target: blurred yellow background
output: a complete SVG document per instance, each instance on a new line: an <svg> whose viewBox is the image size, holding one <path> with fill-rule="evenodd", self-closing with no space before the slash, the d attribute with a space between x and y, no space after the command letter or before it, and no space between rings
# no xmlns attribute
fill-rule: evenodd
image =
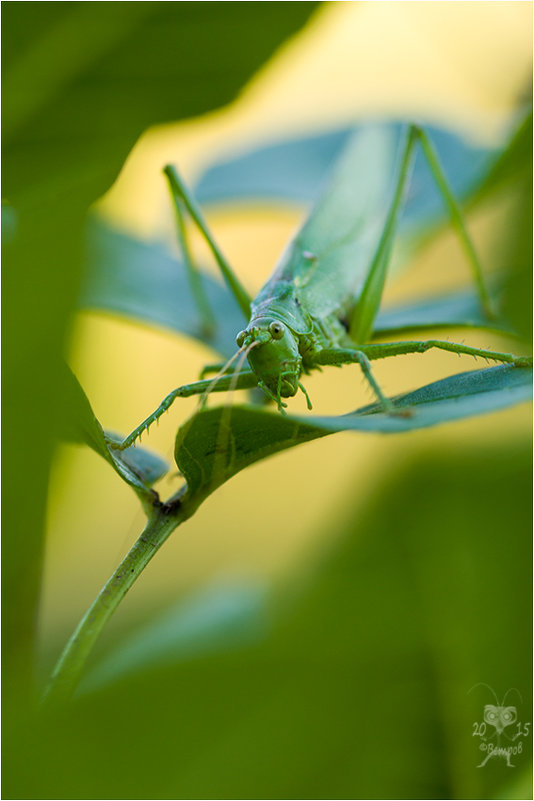
<svg viewBox="0 0 534 801"><path fill-rule="evenodd" d="M364 117L393 115L453 127L485 141L497 141L507 129L531 76L532 6L530 2L335 2L322 5L305 31L285 45L230 106L198 119L148 131L135 146L116 184L99 204L97 211L125 231L164 241L175 251L172 209L160 168L167 162L176 162L190 183L215 157L288 134L333 128ZM174 534L134 588L112 625L117 628L130 616L140 616L196 586L221 577L281 578L313 555L346 512L346 497L353 503L364 503L377 479L422 447L497 440L517 434L530 418L530 409L520 406L501 413L402 436L338 434L282 454L247 469L210 497L194 518ZM84 448L63 447L57 455L50 495L47 552L41 631L42 642L63 640L141 530L144 521L134 495L95 454ZM104 427L126 433L142 420L173 387L195 379L204 363L213 361L213 352L195 341L109 317L80 313L73 327L71 363ZM222 249L252 292L260 288L301 216L296 210L253 207L207 211L208 221ZM412 270L388 289L386 301L467 282L468 271L455 237L446 232L429 247ZM449 353L391 359L376 366L377 378L390 395L475 366ZM306 382L317 412L346 412L370 400L358 369L326 370ZM177 402L142 444L170 458L176 428L195 410L196 401L190 399ZM468 220L483 257L491 255L489 234L502 214L500 207L486 207ZM457 334L476 346L493 347L499 341L488 334ZM164 497L179 487L179 478L173 470L158 488ZM290 402L292 411L305 412L303 397ZM200 256L206 255L201 243L194 242Z"/></svg>

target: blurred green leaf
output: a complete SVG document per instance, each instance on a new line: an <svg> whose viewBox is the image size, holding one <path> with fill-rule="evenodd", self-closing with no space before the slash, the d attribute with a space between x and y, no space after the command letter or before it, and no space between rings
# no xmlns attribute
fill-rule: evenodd
<svg viewBox="0 0 534 801"><path fill-rule="evenodd" d="M206 495L247 466L267 456L328 434L343 431L360 431L390 433L406 432L497 410L528 400L532 393L532 369L498 366L492 368L462 373L422 387L415 391L396 397L395 402L399 410L410 410L409 416L394 416L381 413L376 404L359 409L352 413L335 417L285 416L250 407L220 407L198 413L179 429L176 440L175 457L178 467L185 477L191 494Z"/></svg>
<svg viewBox="0 0 534 801"><path fill-rule="evenodd" d="M145 491L168 472L169 464L159 456L143 448L138 448L123 452L110 448L109 452L115 469L128 484L137 489ZM116 442L122 441L123 437L106 431L107 437Z"/></svg>
<svg viewBox="0 0 534 801"><path fill-rule="evenodd" d="M506 273L507 278L504 288L503 311L514 327L522 336L525 341L532 343L532 306L533 274L532 270L533 256L532 226L533 212L533 164L532 141L533 133L531 112L518 136L509 149L510 162L505 173L515 178L512 206L503 238L499 246L499 260Z"/></svg>
<svg viewBox="0 0 534 801"><path fill-rule="evenodd" d="M4 146L9 157L4 162L4 195L13 202L21 194L36 192L36 199L53 191L74 192L77 201L85 194L86 205L106 191L139 135L150 125L197 115L231 101L243 83L272 53L282 40L297 31L318 4L310 2L268 6L262 3L210 4L153 2L92 3L65 2L34 5L31 16L15 2L3 8L4 42Z"/></svg>
<svg viewBox="0 0 534 801"><path fill-rule="evenodd" d="M410 799L525 798L523 784L511 786L517 771L523 774L530 760L528 739L513 771L498 760L479 770L480 751L472 730L490 699L473 685L485 681L501 696L515 685L524 696L517 713L526 721L531 699L531 457L529 445L514 438L499 447L476 447L458 439L435 445L393 465L355 511L332 509L322 546L303 574L291 574L284 590L278 585L277 621L255 641L230 649L221 643L220 653L198 652L171 664L167 659L79 697L55 719L40 720L29 728L20 720L25 748L13 746L3 790L6 797L77 797L83 776L84 794L92 798L302 798ZM273 514L273 527L286 525ZM363 492L355 480L354 494ZM320 475L314 491L321 492Z"/></svg>
<svg viewBox="0 0 534 801"><path fill-rule="evenodd" d="M365 130L369 125L358 124L353 127L336 130L317 135L284 140L252 149L247 153L221 160L208 167L198 182L195 191L199 201L206 203L259 200L269 199L309 204L316 200L330 171L354 132ZM435 145L453 190L457 197L464 200L476 191L489 172L498 151L464 139L457 133L429 125L427 129ZM411 184L401 221L404 227L424 227L443 217L446 211L426 162L418 152L415 162ZM393 138L399 139L406 123L389 122L387 128Z"/></svg>
<svg viewBox="0 0 534 801"><path fill-rule="evenodd" d="M506 145L495 159L485 178L481 181L472 198L473 203L479 202L495 192L508 187L515 182L523 180L525 165L532 161L532 109L530 108L518 114L519 120Z"/></svg>
<svg viewBox="0 0 534 801"><path fill-rule="evenodd" d="M498 795L492 796L501 801L508 801L512 799L525 799L532 795L533 777L532 764L528 769L521 771L518 776L516 773L499 791Z"/></svg>
<svg viewBox="0 0 534 801"><path fill-rule="evenodd" d="M447 294L436 295L411 303L400 306L386 307L378 313L374 327L373 337L383 337L410 332L437 328L460 327L490 330L506 333L513 333L511 327L502 319L488 320L482 310L479 296L473 289ZM493 293L496 304L498 299L497 293Z"/></svg>
<svg viewBox="0 0 534 801"><path fill-rule="evenodd" d="M122 452L109 447L106 438L120 442L123 437L105 432L94 414L87 396L72 371L64 364L63 369L63 380L59 397L64 405L62 417L62 437L69 441L85 443L105 459L130 486L144 497L153 500L153 495L149 491L152 484L164 475L168 469L167 463L158 456L140 448Z"/></svg>
<svg viewBox="0 0 534 801"><path fill-rule="evenodd" d="M235 581L215 584L180 602L136 631L123 641L114 644L112 649L99 661L82 682L79 692L90 692L133 673L167 664L176 664L183 660L207 654L227 651L248 642L256 640L264 635L266 598L265 588L258 584Z"/></svg>
<svg viewBox="0 0 534 801"><path fill-rule="evenodd" d="M60 368L62 379L61 390L58 394L59 399L63 406L61 414L61 435L63 439L73 442L86 444L106 459L110 459L103 429L95 415L88 399L76 376L66 364L62 361Z"/></svg>
<svg viewBox="0 0 534 801"><path fill-rule="evenodd" d="M201 273L204 287L216 318L216 329L213 337L208 339L204 336L184 263L176 259L159 243L142 241L120 232L97 220L93 220L88 231L88 245L87 268L80 304L84 308L117 313L133 320L167 328L204 341L220 353L230 355L235 351L235 337L243 321L242 312L228 289L205 272Z"/></svg>

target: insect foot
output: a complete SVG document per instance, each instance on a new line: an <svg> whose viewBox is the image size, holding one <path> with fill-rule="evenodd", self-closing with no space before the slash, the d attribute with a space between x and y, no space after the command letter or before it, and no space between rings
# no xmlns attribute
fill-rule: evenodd
<svg viewBox="0 0 534 801"><path fill-rule="evenodd" d="M402 408L395 405L394 401L390 400L391 399L385 397L381 405L383 407L378 410L389 416L399 418L411 418L414 413L412 409L406 408Z"/></svg>
<svg viewBox="0 0 534 801"><path fill-rule="evenodd" d="M104 438L107 446L112 450L117 450L121 451L125 449L124 446L124 440L119 439L115 436L113 436L104 432Z"/></svg>
<svg viewBox="0 0 534 801"><path fill-rule="evenodd" d="M533 367L533 358L524 356L522 357L516 357L513 364L517 367Z"/></svg>
<svg viewBox="0 0 534 801"><path fill-rule="evenodd" d="M130 447L132 446L130 445L125 444L125 441L118 442L108 441L108 445L111 449L121 451L123 451Z"/></svg>
<svg viewBox="0 0 534 801"><path fill-rule="evenodd" d="M382 396L382 407L381 411L389 416L401 418L411 418L413 415L413 411L409 409L396 406L394 402L385 396Z"/></svg>
<svg viewBox="0 0 534 801"><path fill-rule="evenodd" d="M413 410L405 408L399 408L394 406L386 412L389 416L407 419L412 418L414 414Z"/></svg>
<svg viewBox="0 0 534 801"><path fill-rule="evenodd" d="M113 441L108 439L107 443L109 448L113 450L119 451L121 452L130 448L134 443L130 441L129 437L121 441Z"/></svg>

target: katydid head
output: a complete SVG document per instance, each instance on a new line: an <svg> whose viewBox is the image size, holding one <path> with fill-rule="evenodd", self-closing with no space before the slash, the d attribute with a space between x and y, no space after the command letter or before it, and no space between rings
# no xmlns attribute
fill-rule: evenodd
<svg viewBox="0 0 534 801"><path fill-rule="evenodd" d="M271 398L280 404L280 397L292 397L297 393L299 386L299 378L302 367L302 360L299 352L298 339L289 327L280 320L272 317L261 317L253 320L248 327L237 335L236 341L239 348L247 349L247 357L251 368L259 379L258 383Z"/></svg>

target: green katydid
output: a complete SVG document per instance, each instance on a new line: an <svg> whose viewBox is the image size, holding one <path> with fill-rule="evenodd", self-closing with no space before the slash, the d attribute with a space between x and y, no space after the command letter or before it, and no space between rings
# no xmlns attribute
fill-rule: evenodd
<svg viewBox="0 0 534 801"><path fill-rule="evenodd" d="M165 168L176 212L181 249L204 330L209 331L213 324L198 272L187 245L184 218L187 211L205 239L248 324L236 337L238 349L228 363L206 367L202 373L217 372L216 376L179 387L168 394L155 411L115 448L128 449L169 407L176 398L259 386L282 412L286 406L283 400L303 391L310 409L310 401L300 378L320 366L358 363L383 410L396 415L395 403L384 394L372 372L370 361L397 355L424 352L432 348L504 362L519 367L532 365L530 358L438 340L369 343L381 299L404 195L407 190L416 146L420 144L469 262L480 302L488 320L494 316L482 269L461 213L427 133L419 126L409 125L398 157L386 128L370 128L354 136L338 163L325 192L283 255L281 261L255 299L251 299L216 244L197 205L173 166ZM359 174L354 174L354 164L359 164ZM250 369L242 369L246 359Z"/></svg>

